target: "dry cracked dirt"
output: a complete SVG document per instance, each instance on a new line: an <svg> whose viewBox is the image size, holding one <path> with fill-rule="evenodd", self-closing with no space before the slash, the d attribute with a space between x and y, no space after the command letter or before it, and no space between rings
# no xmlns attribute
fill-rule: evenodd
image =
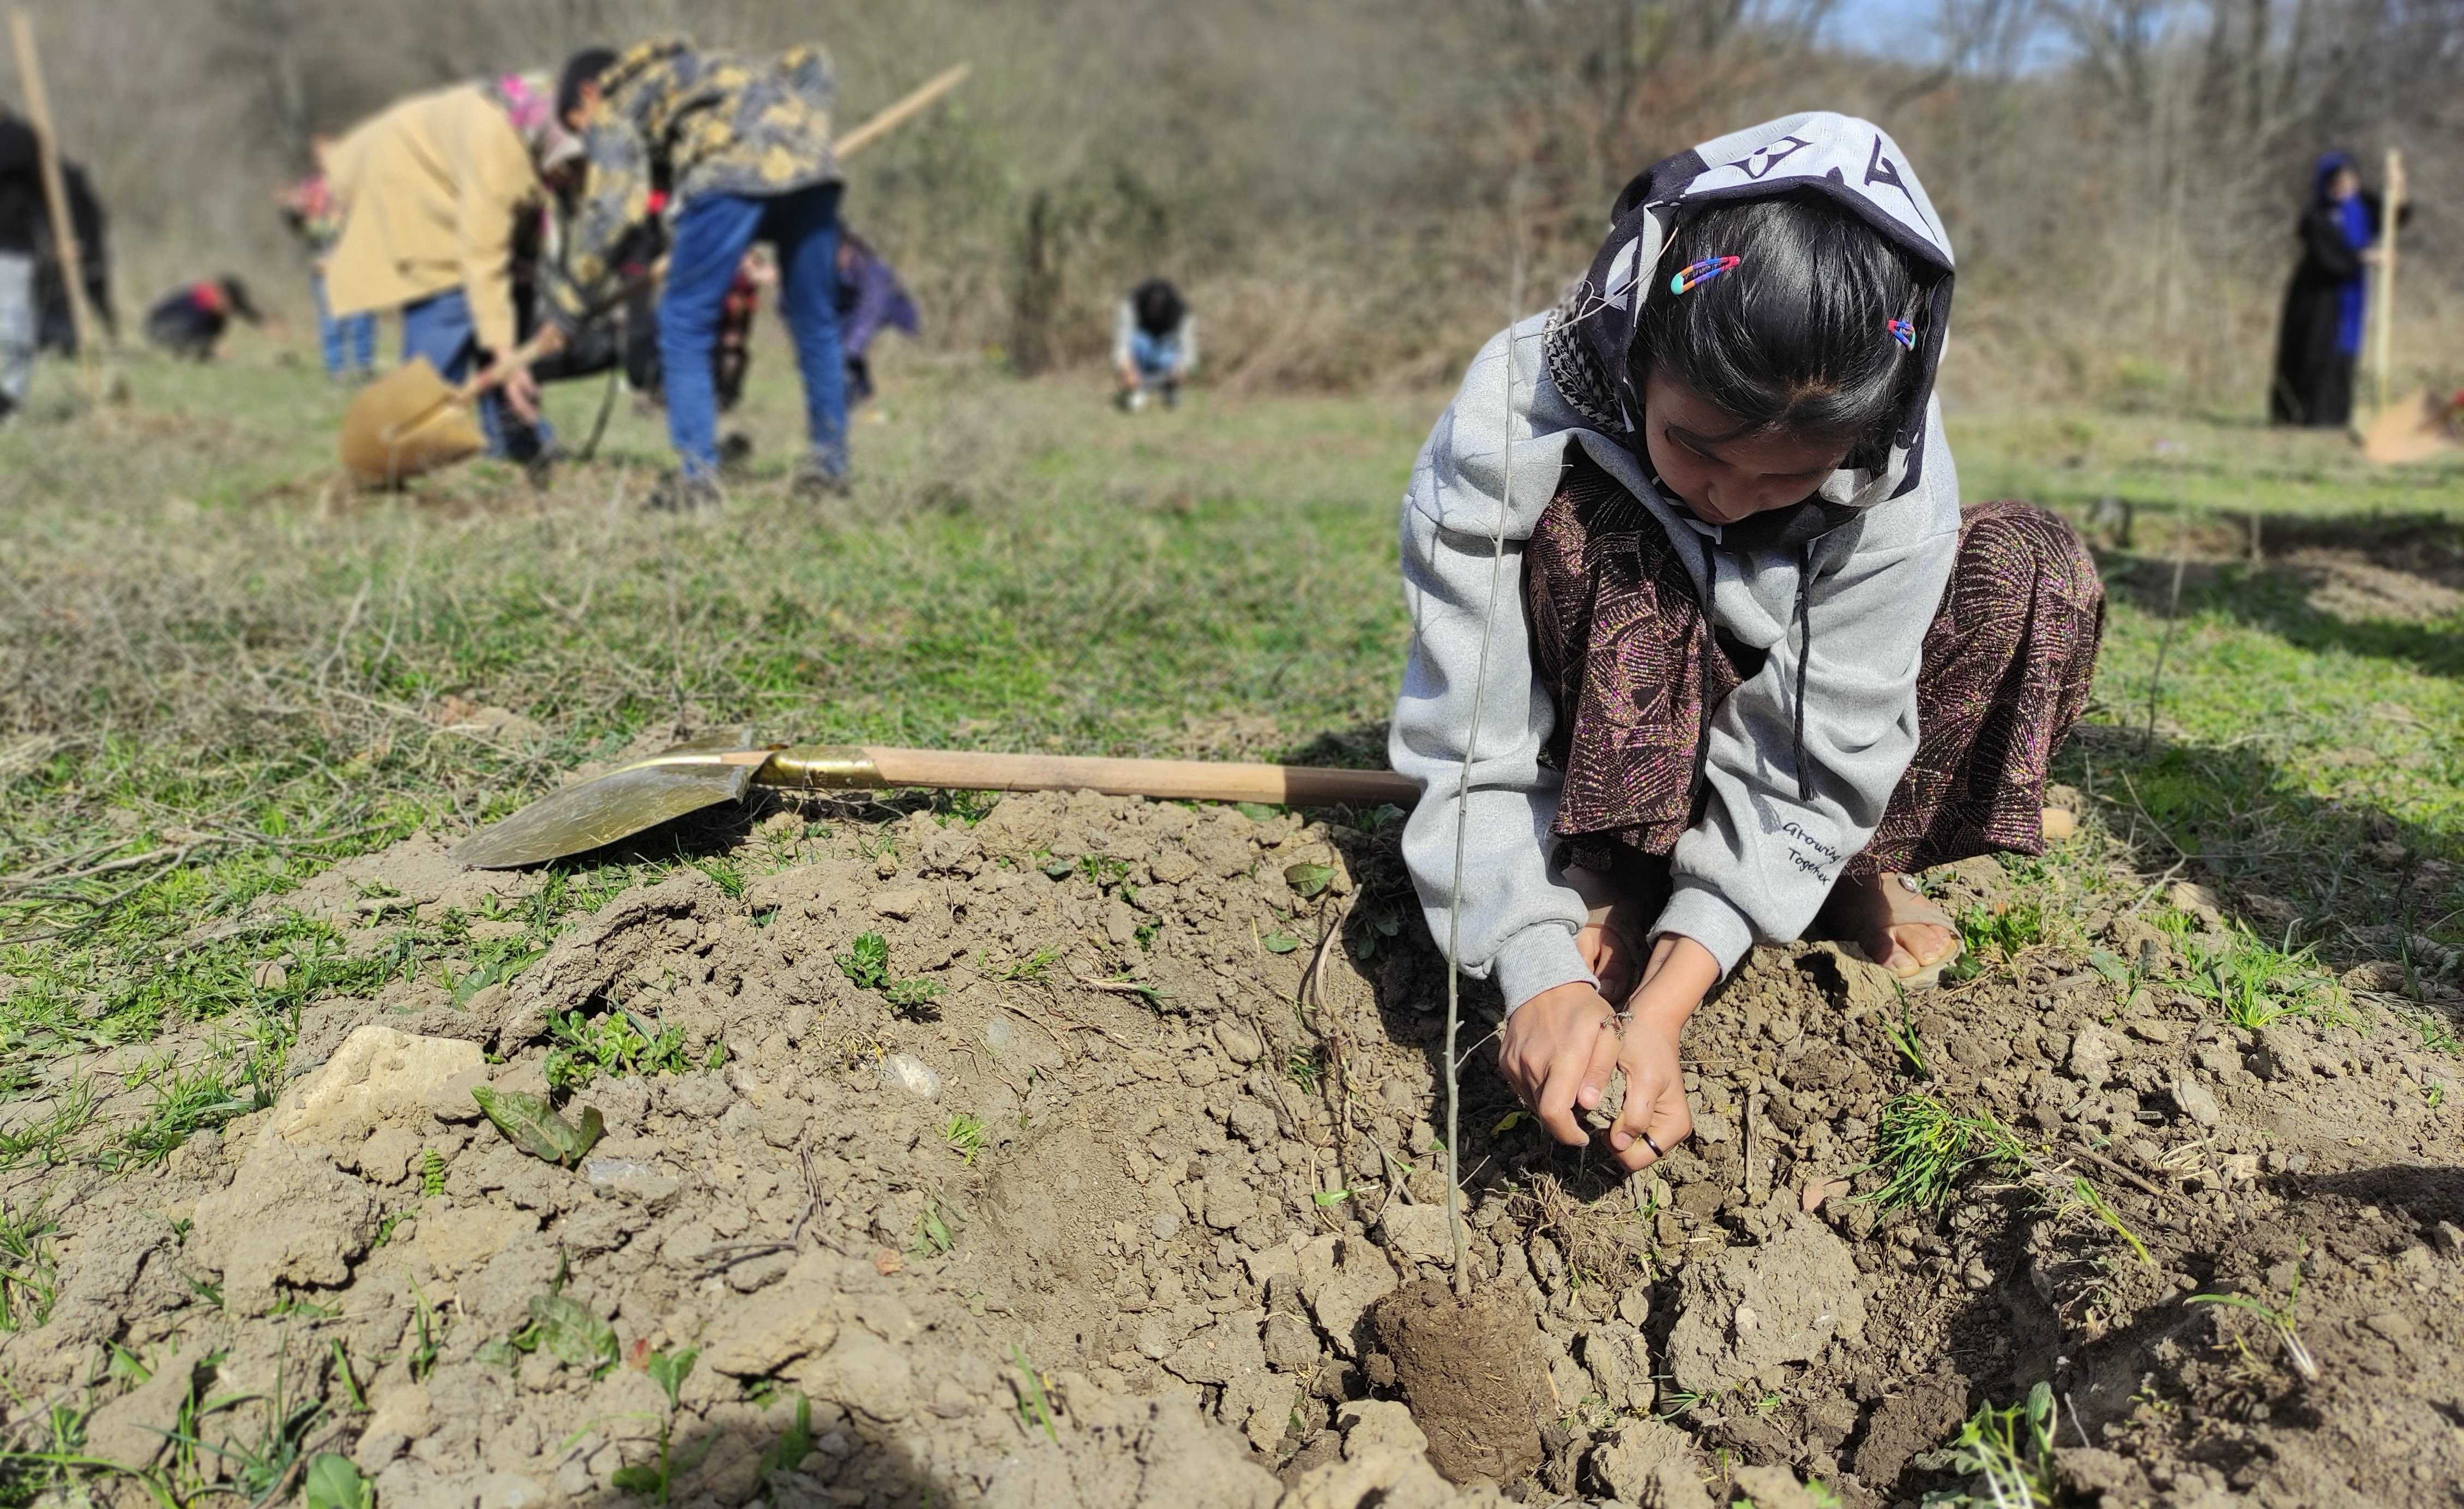
<svg viewBox="0 0 2464 1509"><path fill-rule="evenodd" d="M2051 1453L2006 1414L2035 1502L2168 1506L2456 1503L2464 1467L2464 1196L2452 1057L2426 1045L2368 968L2301 988L2299 1011L2245 1031L2194 985L2230 941L2210 894L2075 866L2029 903L2061 919L1968 981L1903 1001L1878 971L1827 943L1760 950L1688 1028L1698 1137L1639 1180L1546 1140L1486 1065L1494 998L1470 995L1461 1157L1473 1304L1446 1289L1441 969L1409 898L1394 831L1082 794L1009 797L972 823L914 807L777 808L686 835L696 863L649 864L513 979L478 987L451 961L399 971L381 995L307 1006L279 1100L126 1173L76 1164L0 1174L0 1198L51 1212L58 1294L46 1321L0 1337L10 1440L89 1461L47 1496L142 1501L145 1482L226 1487L282 1419L364 1473L381 1509L511 1509L556 1504L1417 1506L1476 1501L1910 1505L1929 1493L1990 1495L1979 1454L1945 1449L1965 1424L2049 1384ZM517 915L543 878L463 871L425 833L261 904L329 920L363 953L421 921ZM523 1152L480 1113L472 1087L549 1094L605 1131L571 1168ZM1969 1159L1946 1200L1895 1204L1886 1143ZM2011 872L1974 860L1932 877L1953 909L1991 917L2019 893ZM636 1025L657 1053L595 1059L573 1044ZM143 1051L206 1054L225 1028L207 1022ZM45 1072L106 1082L122 1054L91 1054Z"/></svg>

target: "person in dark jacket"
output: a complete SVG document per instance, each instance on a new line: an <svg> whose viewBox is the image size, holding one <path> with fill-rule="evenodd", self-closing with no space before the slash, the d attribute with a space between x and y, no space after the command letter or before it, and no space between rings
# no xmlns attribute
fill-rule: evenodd
<svg viewBox="0 0 2464 1509"><path fill-rule="evenodd" d="M39 140L27 121L0 108L0 416L22 405L30 389L34 355L40 347L75 354L77 339L41 175ZM60 166L73 227L78 239L81 280L89 302L108 331L115 326L108 280L105 216L81 166L64 160Z"/></svg>
<svg viewBox="0 0 2464 1509"><path fill-rule="evenodd" d="M2287 289L2269 402L2270 422L2317 428L2343 428L2351 419L2354 366L2363 345L2365 265L2377 260L2381 229L2381 201L2365 188L2351 155L2331 150L2315 165L2312 198L2298 225L2301 255Z"/></svg>
<svg viewBox="0 0 2464 1509"><path fill-rule="evenodd" d="M868 242L850 231L844 231L837 254L837 301L849 407L860 405L874 395L875 388L869 373L868 348L873 337L886 327L896 327L912 337L919 333L920 317L913 300L893 271Z"/></svg>
<svg viewBox="0 0 2464 1509"><path fill-rule="evenodd" d="M150 309L145 320L146 338L177 357L205 362L212 359L219 342L233 317L254 325L261 320L242 280L227 274L215 279L199 281L172 291Z"/></svg>

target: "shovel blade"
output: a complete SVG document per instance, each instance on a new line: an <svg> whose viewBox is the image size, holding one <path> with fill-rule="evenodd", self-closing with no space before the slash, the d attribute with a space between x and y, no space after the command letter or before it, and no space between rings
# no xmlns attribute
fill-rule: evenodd
<svg viewBox="0 0 2464 1509"><path fill-rule="evenodd" d="M706 808L741 800L768 751L751 744L748 730L733 730L672 747L660 754L576 783L531 803L454 847L452 858L478 870L518 868L585 853ZM727 758L731 763L715 763L713 756Z"/></svg>
<svg viewBox="0 0 2464 1509"><path fill-rule="evenodd" d="M363 484L386 487L484 452L487 440L470 408L424 357L416 357L362 388L351 402L342 421L340 450L344 466Z"/></svg>
<svg viewBox="0 0 2464 1509"><path fill-rule="evenodd" d="M2426 391L2416 396L2391 405L2371 424L2365 437L2365 453L2366 459L2378 464L2404 464L2425 460L2453 448L2455 442L2450 429L2448 405Z"/></svg>

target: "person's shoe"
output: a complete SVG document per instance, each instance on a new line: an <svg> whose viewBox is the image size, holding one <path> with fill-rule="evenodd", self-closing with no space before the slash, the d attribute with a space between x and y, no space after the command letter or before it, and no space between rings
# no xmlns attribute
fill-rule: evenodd
<svg viewBox="0 0 2464 1509"><path fill-rule="evenodd" d="M722 437L718 449L718 462L721 475L741 476L751 459L755 447L750 436L740 432L733 432Z"/></svg>
<svg viewBox="0 0 2464 1509"><path fill-rule="evenodd" d="M692 513L706 508L715 509L722 500L718 485L710 478L692 477L677 471L662 477L653 486L645 502L646 509L655 512Z"/></svg>
<svg viewBox="0 0 2464 1509"><path fill-rule="evenodd" d="M1163 405L1169 411L1177 409L1180 393L1178 383L1167 381L1161 388Z"/></svg>
<svg viewBox="0 0 2464 1509"><path fill-rule="evenodd" d="M845 470L831 470L808 457L797 463L787 493L792 501L812 502L847 497L852 491L852 481Z"/></svg>

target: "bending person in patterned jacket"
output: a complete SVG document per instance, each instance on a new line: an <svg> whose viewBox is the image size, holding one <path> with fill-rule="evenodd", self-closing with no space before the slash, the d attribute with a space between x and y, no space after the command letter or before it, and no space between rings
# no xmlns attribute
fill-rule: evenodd
<svg viewBox="0 0 2464 1509"><path fill-rule="evenodd" d="M835 297L841 180L831 144L832 76L821 52L803 47L769 60L701 52L679 40L659 40L627 50L586 49L567 61L557 105L565 124L584 138L588 167L581 207L573 218L560 277L546 280L552 318L568 334L611 291L611 258L629 229L648 219L653 188L664 188L674 235L657 321L671 438L681 468L651 497L652 507L690 509L717 500L718 446L712 359L729 289L747 249L758 240L775 245L781 275L781 302L792 334L806 401L810 452L799 467L794 489L801 497L845 491L847 464L846 392Z"/></svg>

